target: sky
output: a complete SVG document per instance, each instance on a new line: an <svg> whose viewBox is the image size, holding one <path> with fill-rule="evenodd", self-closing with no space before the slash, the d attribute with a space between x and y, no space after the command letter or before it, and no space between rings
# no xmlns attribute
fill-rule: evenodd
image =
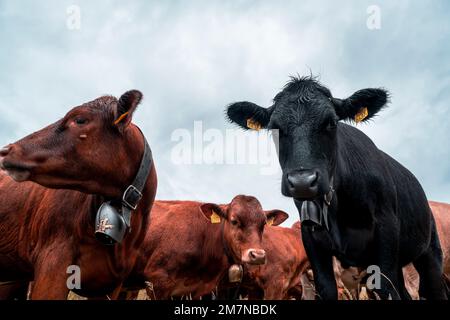
<svg viewBox="0 0 450 320"><path fill-rule="evenodd" d="M255 195L266 209L281 208L291 215L284 225L289 226L299 218L292 200L280 194L280 172L263 173L262 164L236 164L180 163L174 160L173 151L179 144L177 133L191 134L193 146L195 122L201 121L202 133L208 130L215 137L233 132L241 142L253 135L269 141L268 133L251 133L239 131L224 119L224 107L234 101L249 100L267 108L291 75L317 75L336 97L345 98L361 88L382 87L391 92L391 103L374 121L358 125L378 146L413 172L421 183L429 199L450 203L450 89L450 2L444 1L284 1L18 1L0 0L0 146L6 145L57 120L73 107L106 94L117 96L132 88L143 92L144 99L134 117L134 122L141 127L152 147L159 179L157 199L186 199L227 204L237 194ZM234 151L229 145L224 144L224 155ZM192 157L203 153L197 149L192 148Z"/></svg>

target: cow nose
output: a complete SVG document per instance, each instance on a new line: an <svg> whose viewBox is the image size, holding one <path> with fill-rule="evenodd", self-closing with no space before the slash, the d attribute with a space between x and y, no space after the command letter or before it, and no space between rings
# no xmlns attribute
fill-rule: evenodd
<svg viewBox="0 0 450 320"><path fill-rule="evenodd" d="M11 146L6 146L1 149L0 150L0 156L3 157L7 156L11 149Z"/></svg>
<svg viewBox="0 0 450 320"><path fill-rule="evenodd" d="M4 170L5 168L3 162L4 157L5 157L9 154L11 147L9 146L7 146L0 149L0 170Z"/></svg>
<svg viewBox="0 0 450 320"><path fill-rule="evenodd" d="M246 253L244 257L243 256L243 261L248 263L251 264L264 264L266 259L266 254L265 250L261 249L248 249Z"/></svg>
<svg viewBox="0 0 450 320"><path fill-rule="evenodd" d="M318 171L314 170L303 170L301 171L297 171L287 174L287 180L290 192L292 197L297 198L310 199L316 197L318 193L318 182L319 176Z"/></svg>

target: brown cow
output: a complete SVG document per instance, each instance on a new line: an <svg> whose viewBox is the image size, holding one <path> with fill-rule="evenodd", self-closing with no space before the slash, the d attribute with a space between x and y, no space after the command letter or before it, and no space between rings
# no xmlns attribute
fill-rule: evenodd
<svg viewBox="0 0 450 320"><path fill-rule="evenodd" d="M66 268L71 265L79 265L81 272L81 288L78 292L87 296L100 296L117 292L124 280L132 270L145 235L149 213L153 203L157 184L156 171L152 163L143 191L143 196L136 210L132 213L130 233L126 234L122 243L111 246L102 245L94 236L96 212L105 200L122 199L125 190L135 179L143 157L145 140L140 130L131 122L133 114L142 97L139 91L127 91L118 101L115 97L105 96L77 107L70 111L63 119L0 150L0 166L9 176L0 172L0 258L0 281L14 281L25 282L34 280L31 299L65 299L68 293Z"/></svg>
<svg viewBox="0 0 450 320"><path fill-rule="evenodd" d="M229 205L220 205L190 201L155 201L152 211L150 226L146 236L144 248L137 264L137 274L145 273L145 278L130 279L127 284L131 287L142 284L144 280L150 281L154 291L147 290L151 299L168 299L173 296L178 297L189 295L196 299L212 292L232 264L237 263L262 264L266 259L266 254L261 245L262 234L265 228L266 221L273 221L274 225L281 223L289 216L281 210L263 211L258 200L254 197L239 195L234 198Z"/></svg>
<svg viewBox="0 0 450 320"><path fill-rule="evenodd" d="M265 265L255 266L245 265L245 275L242 287L247 289L249 293L249 299L281 300L295 298L299 300L302 294L301 285L301 278L303 273L307 270L309 263L301 239L300 223L298 221L290 228L275 226L267 227L263 235L263 247L266 251L267 261Z"/></svg>

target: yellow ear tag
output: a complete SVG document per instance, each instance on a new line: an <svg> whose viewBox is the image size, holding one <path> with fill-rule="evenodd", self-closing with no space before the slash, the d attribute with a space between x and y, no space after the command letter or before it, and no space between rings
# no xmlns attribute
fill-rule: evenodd
<svg viewBox="0 0 450 320"><path fill-rule="evenodd" d="M266 224L269 226L272 226L274 222L274 218L270 218L272 219L267 220Z"/></svg>
<svg viewBox="0 0 450 320"><path fill-rule="evenodd" d="M213 212L210 217L211 222L212 224L216 224L221 222L221 218L220 217L217 213L213 211Z"/></svg>
<svg viewBox="0 0 450 320"><path fill-rule="evenodd" d="M130 112L125 112L125 113L121 115L118 119L114 121L114 125L116 125L122 121L129 113Z"/></svg>
<svg viewBox="0 0 450 320"><path fill-rule="evenodd" d="M261 129L262 129L262 127L260 123L256 121L251 118L247 119L247 126L250 130L251 129L258 131Z"/></svg>
<svg viewBox="0 0 450 320"><path fill-rule="evenodd" d="M354 119L356 123L358 123L364 120L368 115L368 111L367 107L362 107L355 116Z"/></svg>

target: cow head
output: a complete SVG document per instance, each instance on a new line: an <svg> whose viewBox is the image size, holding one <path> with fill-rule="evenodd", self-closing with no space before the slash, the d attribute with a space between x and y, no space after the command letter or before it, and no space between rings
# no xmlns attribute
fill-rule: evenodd
<svg viewBox="0 0 450 320"><path fill-rule="evenodd" d="M230 204L226 205L220 205L209 203L204 204L200 207L202 212L211 223L223 223L223 236L224 244L233 256L236 262L240 262L252 264L261 264L265 263L266 254L261 242L264 229L266 224L273 225L278 225L288 218L288 214L280 210L263 211L259 202L255 197L239 195L234 198Z"/></svg>
<svg viewBox="0 0 450 320"><path fill-rule="evenodd" d="M144 143L138 129L131 122L133 114L142 98L141 92L132 89L121 96L119 100L110 96L104 96L74 108L60 120L43 129L7 146L0 150L0 168L4 170L17 182L32 181L50 188L60 188L73 189L88 193L96 193L112 197L120 196L125 188L132 180L137 171L142 155L135 150L143 150Z"/></svg>
<svg viewBox="0 0 450 320"><path fill-rule="evenodd" d="M275 98L272 107L264 108L249 102L240 102L232 104L227 108L227 115L230 120L245 129L273 129L273 136L278 143L279 161L283 171L281 191L283 195L302 200L309 200L323 195L330 190L330 178L335 169L337 156L337 131L340 127L339 120L366 121L371 118L387 103L388 93L383 89L362 89L345 99L334 98L329 90L312 77L293 78Z"/></svg>

